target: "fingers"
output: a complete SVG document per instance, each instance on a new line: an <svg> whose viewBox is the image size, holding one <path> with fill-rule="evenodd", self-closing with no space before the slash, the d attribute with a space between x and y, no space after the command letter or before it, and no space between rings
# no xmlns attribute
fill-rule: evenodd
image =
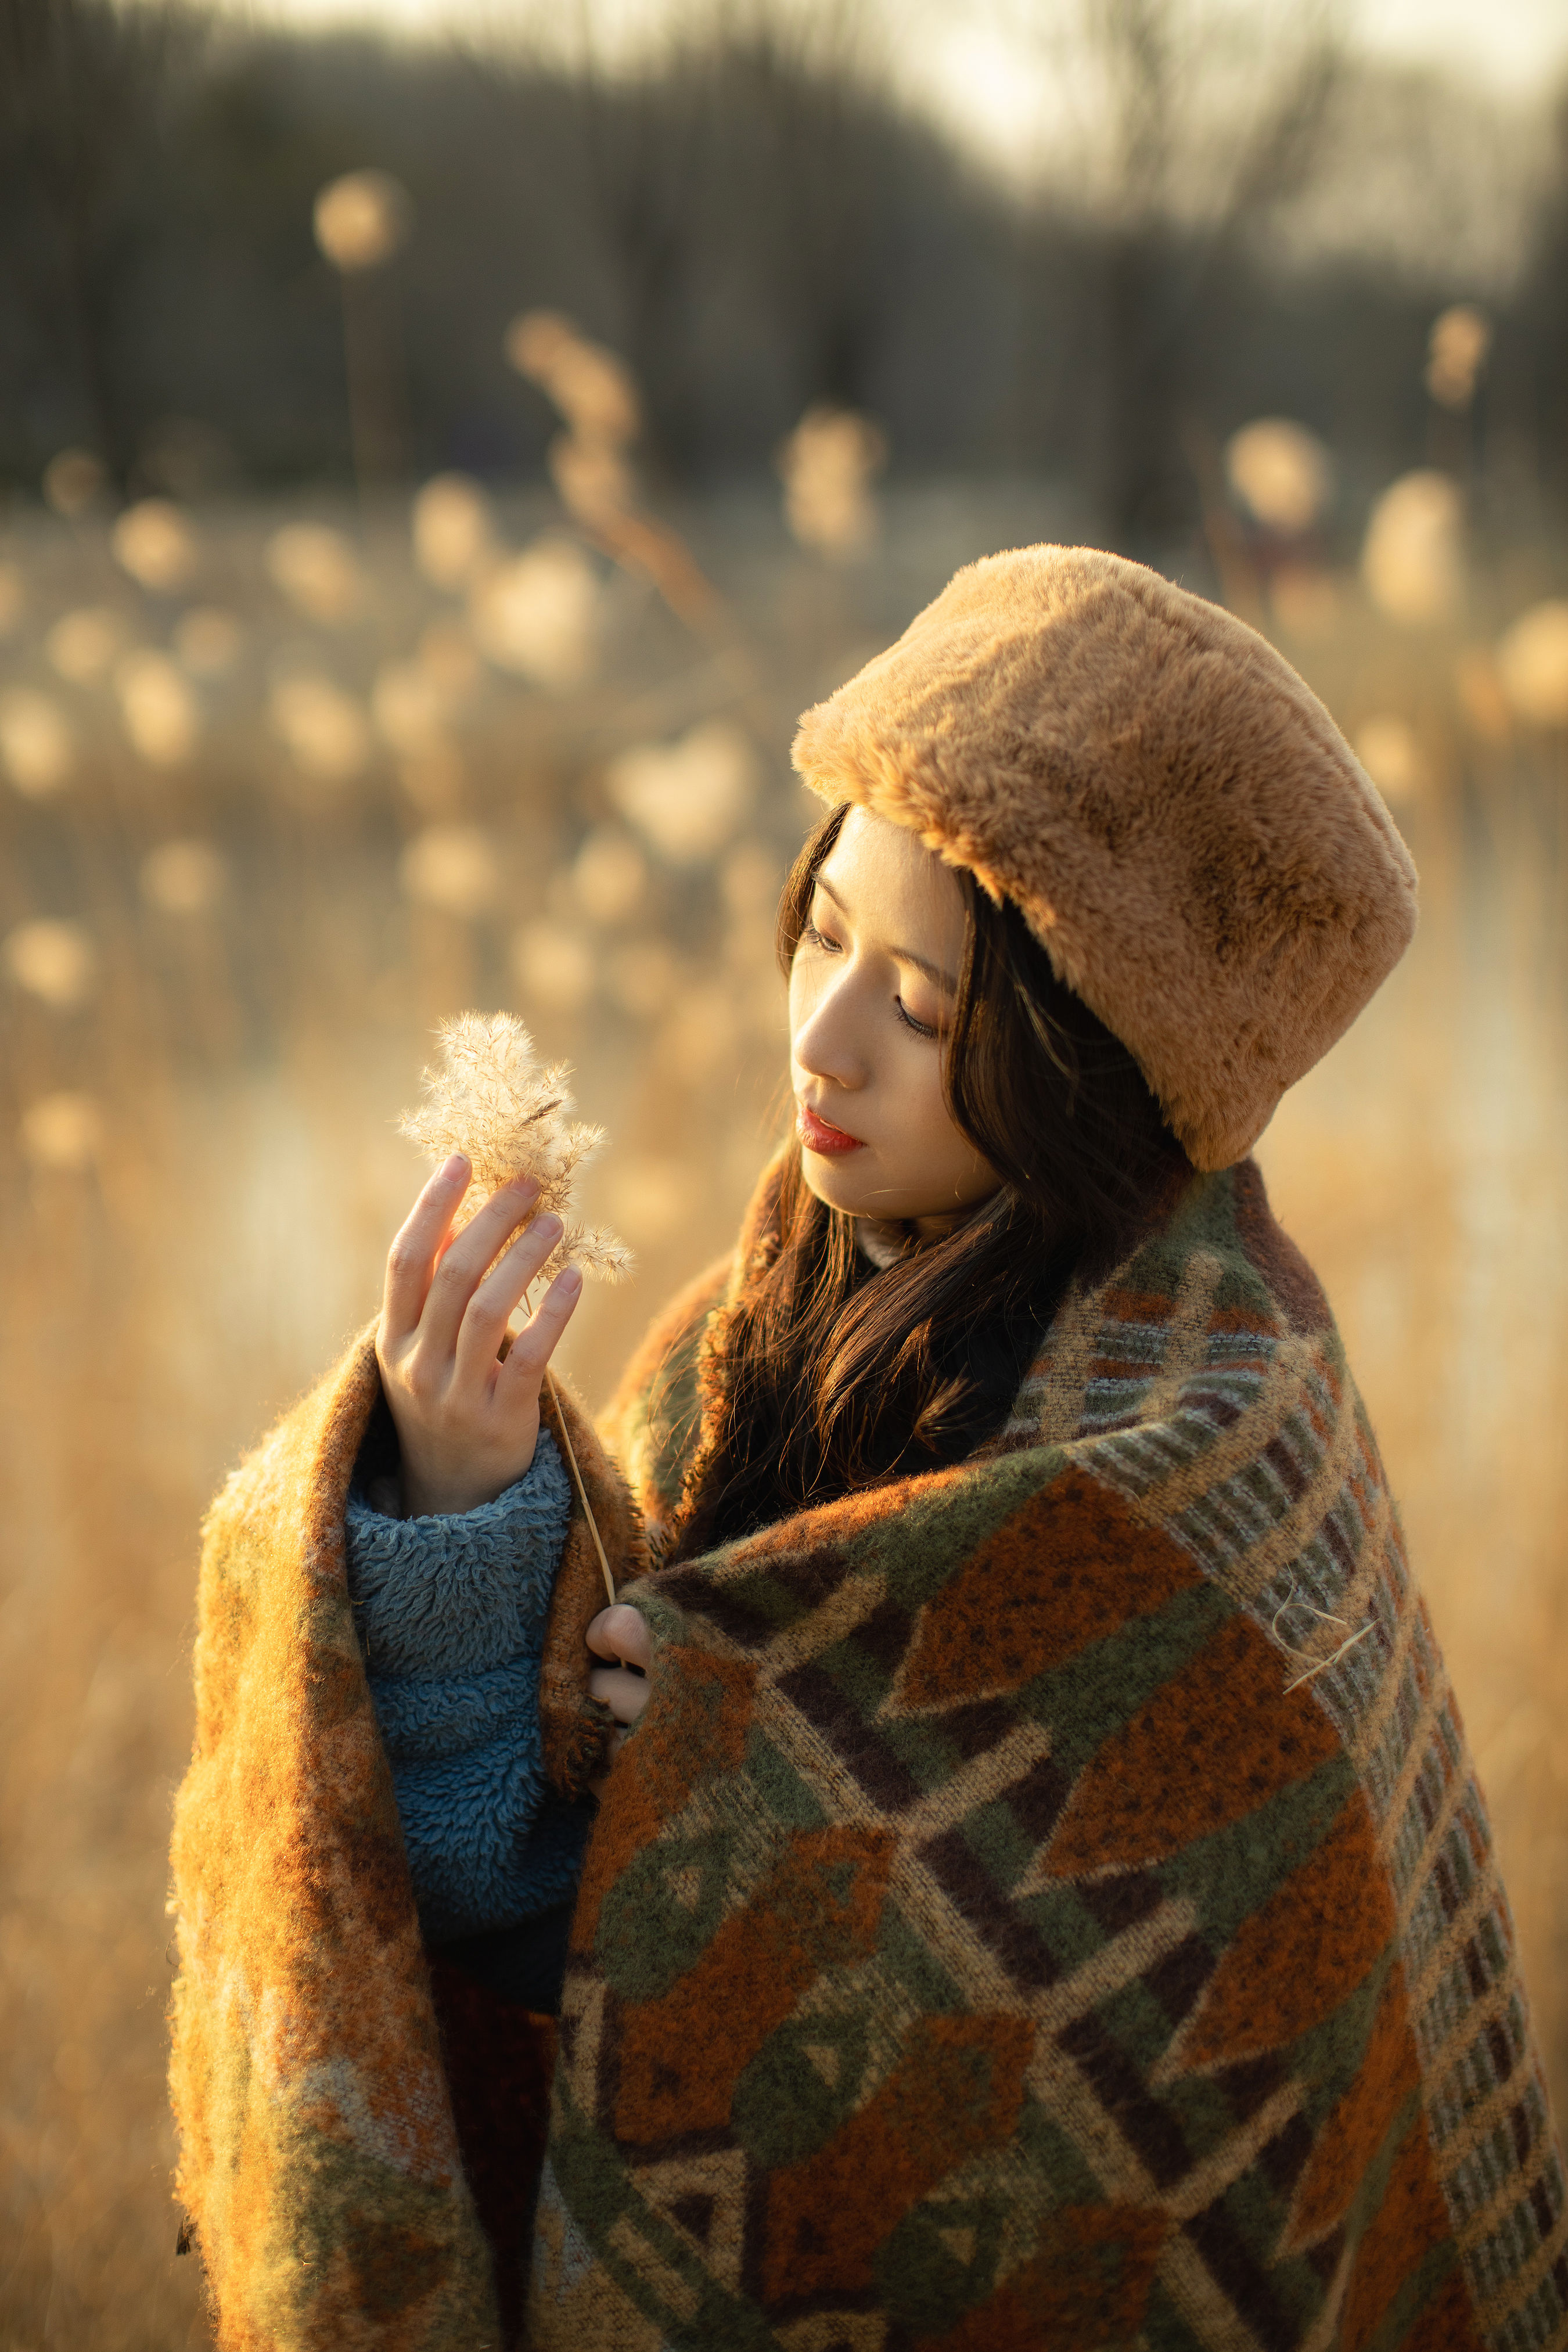
<svg viewBox="0 0 1568 2352"><path fill-rule="evenodd" d="M651 1685L646 1678L619 1667L600 1667L593 1670L589 1676L589 1691L591 1696L607 1706L618 1725L630 1726L637 1720L646 1706Z"/></svg>
<svg viewBox="0 0 1568 2352"><path fill-rule="evenodd" d="M571 1265L555 1276L528 1322L513 1339L502 1374L506 1393L536 1392L550 1358L580 1299L584 1281L580 1269ZM495 1343L499 1345L500 1326L495 1332Z"/></svg>
<svg viewBox="0 0 1568 2352"><path fill-rule="evenodd" d="M468 1184L469 1164L462 1154L454 1154L426 1183L389 1250L384 1290L383 1328L385 1338L395 1344L416 1328L425 1304L437 1252Z"/></svg>
<svg viewBox="0 0 1568 2352"><path fill-rule="evenodd" d="M527 1215L538 1194L538 1184L531 1178L515 1181L499 1189L446 1250L430 1280L420 1321L422 1340L428 1340L437 1357L444 1361L455 1352L458 1330L477 1285L510 1234Z"/></svg>
<svg viewBox="0 0 1568 2352"><path fill-rule="evenodd" d="M585 1638L589 1650L604 1659L647 1669L652 1662L652 1640L647 1622L640 1612L627 1603L618 1602L599 1612L588 1625Z"/></svg>
<svg viewBox="0 0 1568 2352"><path fill-rule="evenodd" d="M510 1318L559 1241L563 1228L560 1218L552 1213L542 1216L525 1229L474 1291L463 1316L456 1345L457 1371L460 1381L488 1380ZM521 1332L512 1339L513 1353L521 1338Z"/></svg>

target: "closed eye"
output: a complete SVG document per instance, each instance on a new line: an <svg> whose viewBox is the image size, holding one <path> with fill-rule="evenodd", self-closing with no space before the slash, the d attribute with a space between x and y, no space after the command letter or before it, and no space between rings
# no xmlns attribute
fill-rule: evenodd
<svg viewBox="0 0 1568 2352"><path fill-rule="evenodd" d="M804 926L801 935L802 942L828 954L836 955L843 953L843 944L825 933L809 917ZM901 1022L917 1034L926 1039L935 1039L940 1034L937 1028L921 1022L909 1013L900 998L895 998L895 1008Z"/></svg>

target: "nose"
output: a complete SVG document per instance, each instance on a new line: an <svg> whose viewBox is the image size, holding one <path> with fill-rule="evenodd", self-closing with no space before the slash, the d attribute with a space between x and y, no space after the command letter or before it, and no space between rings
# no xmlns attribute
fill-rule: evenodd
<svg viewBox="0 0 1568 2352"><path fill-rule="evenodd" d="M799 1071L852 1092L865 1086L868 1074L866 1056L859 1042L853 970L838 971L815 993L809 1004L802 1007L791 1038L792 1056Z"/></svg>

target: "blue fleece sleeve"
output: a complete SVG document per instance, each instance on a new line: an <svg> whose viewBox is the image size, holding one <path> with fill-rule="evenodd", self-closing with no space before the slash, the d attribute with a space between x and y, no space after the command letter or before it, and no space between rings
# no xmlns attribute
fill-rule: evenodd
<svg viewBox="0 0 1568 2352"><path fill-rule="evenodd" d="M520 1923L565 1898L575 1883L589 1815L554 1797L543 1775L537 1686L545 1620L570 1517L571 1487L553 1439L542 1428L529 1473L492 1502L468 1514L399 1520L379 1513L357 1492L350 1496L346 1524L349 1581L375 1713L387 1749L422 1927L432 1942Z"/></svg>

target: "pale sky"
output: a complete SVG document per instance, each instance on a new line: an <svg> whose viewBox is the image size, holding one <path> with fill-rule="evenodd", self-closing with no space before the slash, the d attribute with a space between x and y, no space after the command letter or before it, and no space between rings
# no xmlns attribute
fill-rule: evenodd
<svg viewBox="0 0 1568 2352"><path fill-rule="evenodd" d="M1021 17L1047 16L1053 1L1027 0L884 0L884 18L894 33L891 47L909 87L973 145L1006 163L1023 156L1038 137L1050 110L1047 66L1005 27ZM1529 104L1568 79L1568 10L1563 0L1342 0L1342 19L1354 44L1386 58L1447 67L1466 83L1487 83L1502 98ZM304 25L372 23L416 34L452 28L502 35L570 22L574 12L554 0L212 0L225 13ZM584 0L583 13L609 32L605 47L630 46L677 11L681 0ZM1268 0L1244 0L1244 5L1266 7Z"/></svg>
<svg viewBox="0 0 1568 2352"><path fill-rule="evenodd" d="M1388 59L1446 68L1463 82L1489 84L1505 100L1539 100L1568 78L1568 8L1563 0L1345 0L1344 23L1353 45ZM930 17L923 68L913 78L939 111L947 114L960 130L1017 152L1038 134L1045 100L1040 86L1046 68L1031 60L980 8L956 9L938 2ZM416 7L426 0L383 0L389 7ZM331 5L331 0L287 0L299 7Z"/></svg>

